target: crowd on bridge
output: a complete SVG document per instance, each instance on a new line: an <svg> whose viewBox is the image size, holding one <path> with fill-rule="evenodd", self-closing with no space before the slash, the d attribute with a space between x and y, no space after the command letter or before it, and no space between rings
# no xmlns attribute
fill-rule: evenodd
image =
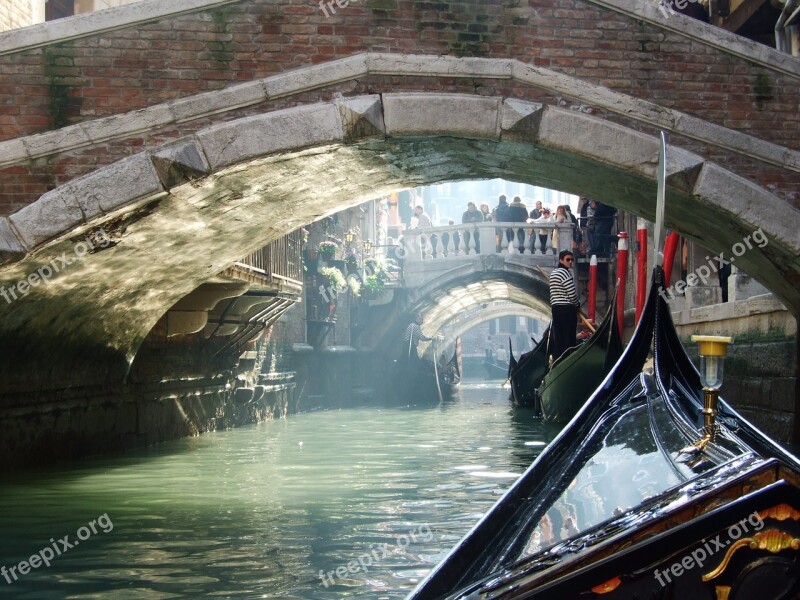
<svg viewBox="0 0 800 600"><path fill-rule="evenodd" d="M558 205L554 212L537 200L534 208L529 211L520 196L515 196L510 204L506 195L500 195L496 206L490 210L487 202L479 206L470 200L462 216L461 224L474 224L487 222L506 223L522 223L533 226L528 230L530 236L531 252L535 246L542 252L557 254L559 247L559 228L541 227L545 224L566 224L572 228L572 250L578 255L595 255L599 258L606 258L615 246L616 237L612 232L617 212L615 208L586 197L581 197L577 206L578 216L574 215L569 204ZM499 251L501 243L508 245L516 236L520 251L524 250L524 227L516 228L497 229L497 242ZM416 205L411 223L411 229L427 229L433 227L432 219L426 214L423 205ZM450 218L449 225L455 225L454 221Z"/></svg>

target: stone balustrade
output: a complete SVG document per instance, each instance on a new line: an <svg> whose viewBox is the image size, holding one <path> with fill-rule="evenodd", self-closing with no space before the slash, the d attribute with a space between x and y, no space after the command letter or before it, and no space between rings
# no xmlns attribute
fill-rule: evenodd
<svg viewBox="0 0 800 600"><path fill-rule="evenodd" d="M396 256L407 261L454 259L489 254L552 257L555 265L559 251L572 248L573 238L573 224L540 223L490 223L472 223L422 229L412 229L405 232L399 243ZM556 241L555 246L553 242L554 233Z"/></svg>

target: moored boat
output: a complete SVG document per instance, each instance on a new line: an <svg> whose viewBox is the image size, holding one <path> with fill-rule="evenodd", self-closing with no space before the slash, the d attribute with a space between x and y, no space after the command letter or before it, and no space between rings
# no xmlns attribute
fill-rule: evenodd
<svg viewBox="0 0 800 600"><path fill-rule="evenodd" d="M509 341L509 353L510 357L507 377L511 387L511 400L513 405L519 407L534 407L538 412L536 391L548 370L547 353L547 346L550 330L548 326L540 340L530 352L521 355L519 361L516 360Z"/></svg>
<svg viewBox="0 0 800 600"><path fill-rule="evenodd" d="M686 354L674 328L668 304L658 292L664 285L662 268L654 268L649 294L634 334L617 362L566 426L498 502L409 595L407 600L510 599L575 600L599 597L617 600L637 598L703 600L795 600L800 597L800 462L716 396L722 373L713 367L725 353L716 348L704 355L711 358L702 378ZM666 137L662 134L658 184L656 249L663 236ZM730 337L704 341L724 345Z"/></svg>
<svg viewBox="0 0 800 600"><path fill-rule="evenodd" d="M394 382L393 388L395 399L401 403L420 404L424 405L435 404L452 397L457 393L461 380L461 369L459 365L459 355L458 342L450 359L445 362L441 361L435 365L431 360L424 358L416 359L412 356L395 361L393 374Z"/></svg>
<svg viewBox="0 0 800 600"><path fill-rule="evenodd" d="M616 292L612 297L606 316L600 326L586 342L567 351L554 362L541 381L537 391L542 416L545 421L556 423L565 423L569 421L602 381L622 354L622 342L620 336L615 307Z"/></svg>
<svg viewBox="0 0 800 600"><path fill-rule="evenodd" d="M703 391L699 376L677 337L666 302L655 293L661 283L657 271L640 323L621 358L577 415L488 513L410 595L408 600L537 598L566 600L601 596L611 599L651 598L792 600L800 593L800 462L722 402L717 436L703 445Z"/></svg>

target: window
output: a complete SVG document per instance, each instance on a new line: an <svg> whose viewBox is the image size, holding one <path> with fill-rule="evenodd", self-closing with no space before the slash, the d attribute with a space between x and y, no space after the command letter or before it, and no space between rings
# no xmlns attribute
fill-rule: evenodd
<svg viewBox="0 0 800 600"><path fill-rule="evenodd" d="M49 21L74 15L74 0L46 0L45 7L45 20Z"/></svg>

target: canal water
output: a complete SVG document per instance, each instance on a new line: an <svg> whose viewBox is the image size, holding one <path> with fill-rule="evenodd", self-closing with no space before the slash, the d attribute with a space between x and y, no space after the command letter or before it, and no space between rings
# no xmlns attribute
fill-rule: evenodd
<svg viewBox="0 0 800 600"><path fill-rule="evenodd" d="M171 598L192 597L310 599L357 598L402 599L492 505L543 448L548 437L529 412L509 409L508 392L495 383L465 385L455 400L436 407L357 408L292 415L286 419L199 436L107 458L90 459L57 468L4 477L0 501L0 598Z"/></svg>

